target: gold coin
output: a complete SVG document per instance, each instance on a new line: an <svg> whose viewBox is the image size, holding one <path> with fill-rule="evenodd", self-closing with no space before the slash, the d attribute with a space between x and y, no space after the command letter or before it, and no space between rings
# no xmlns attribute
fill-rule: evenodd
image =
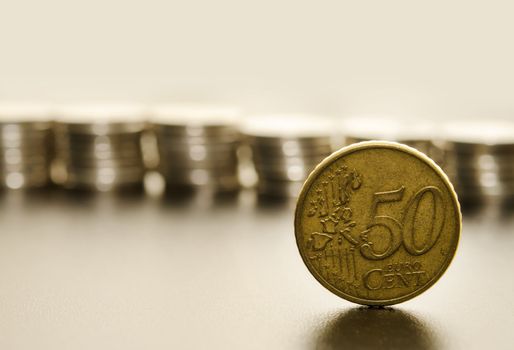
<svg viewBox="0 0 514 350"><path fill-rule="evenodd" d="M425 291L439 279L448 267L456 251L461 229L460 205L453 187L444 173L431 159L413 148L396 143L371 141L358 143L344 148L334 153L321 162L309 176L302 189L297 204L295 215L295 231L298 248L305 264L316 279L325 287L342 298L364 305L388 305L400 303L416 296Z"/></svg>

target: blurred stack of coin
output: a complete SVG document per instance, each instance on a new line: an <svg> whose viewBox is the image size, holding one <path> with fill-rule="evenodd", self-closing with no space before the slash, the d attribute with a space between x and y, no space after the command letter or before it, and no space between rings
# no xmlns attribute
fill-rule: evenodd
<svg viewBox="0 0 514 350"><path fill-rule="evenodd" d="M233 191L239 189L240 185L238 174L238 151L241 139L237 124L240 113L238 108L213 106L169 105L161 105L153 108L150 123L156 137L159 160L157 171L163 176L168 190L195 189L207 189L216 192Z"/></svg>
<svg viewBox="0 0 514 350"><path fill-rule="evenodd" d="M441 166L445 160L443 143L437 137L435 124L427 120L417 120L414 122L405 118L386 116L353 116L355 117L344 118L342 126L342 132L345 138L345 144L347 145L358 142L374 140L399 142L415 148L428 156Z"/></svg>
<svg viewBox="0 0 514 350"><path fill-rule="evenodd" d="M0 177L2 185L7 188L13 189L42 187L50 183L50 168L52 156L52 124L49 119L50 112L47 107L28 104L6 104L0 106Z"/></svg>
<svg viewBox="0 0 514 350"><path fill-rule="evenodd" d="M246 120L242 131L247 142L251 149L254 167L258 178L257 187L259 194L277 197L297 197L304 181L317 164L333 152L333 121L318 116L296 115L272 115L270 116L256 116Z"/></svg>
<svg viewBox="0 0 514 350"><path fill-rule="evenodd" d="M489 120L491 121L468 120L464 121L456 121L445 123L442 133L446 139L446 160L444 168L455 186L461 200L468 202L479 202L485 199L494 197L509 200L514 199L514 122Z"/></svg>
<svg viewBox="0 0 514 350"><path fill-rule="evenodd" d="M141 146L141 137L145 128L144 111L141 107L129 105L91 105L89 106L73 106L61 108L55 125L57 169L55 173L56 182L61 183L65 188L82 189L89 189L101 191L130 188L142 188L145 172Z"/></svg>

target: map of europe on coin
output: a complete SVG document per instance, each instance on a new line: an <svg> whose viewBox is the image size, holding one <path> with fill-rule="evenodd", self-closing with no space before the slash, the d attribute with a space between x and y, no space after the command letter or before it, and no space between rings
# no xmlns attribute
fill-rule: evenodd
<svg viewBox="0 0 514 350"><path fill-rule="evenodd" d="M352 145L335 152L319 164L306 180L298 200L295 215L295 231L297 244L303 260L310 272L323 286L344 299L364 305L392 305L408 300L422 293L435 283L447 269L456 251L461 229L461 216L459 203L453 187L444 173L430 158L410 147L395 143L370 141Z"/></svg>

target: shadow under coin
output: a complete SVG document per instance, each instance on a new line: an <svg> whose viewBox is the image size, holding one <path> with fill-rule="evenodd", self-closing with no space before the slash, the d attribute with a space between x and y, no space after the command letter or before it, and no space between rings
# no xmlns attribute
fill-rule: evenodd
<svg viewBox="0 0 514 350"><path fill-rule="evenodd" d="M163 204L168 207L174 207L191 208L189 207L206 208L232 206L237 202L240 192L239 190L227 191L216 191L206 188L201 188L173 187L167 186L160 198Z"/></svg>
<svg viewBox="0 0 514 350"><path fill-rule="evenodd" d="M513 219L514 217L514 197L509 197L502 200L500 206L500 210L501 218L504 219Z"/></svg>
<svg viewBox="0 0 514 350"><path fill-rule="evenodd" d="M349 349L356 350L365 349L426 350L438 348L434 333L425 323L407 312L389 308L379 308L359 307L344 312L326 324L317 336L315 350Z"/></svg>
<svg viewBox="0 0 514 350"><path fill-rule="evenodd" d="M460 198L459 200L460 202L462 214L465 216L475 216L481 214L487 206L487 204L484 199L478 199L472 200L465 198Z"/></svg>
<svg viewBox="0 0 514 350"><path fill-rule="evenodd" d="M289 197L272 196L261 194L256 194L256 207L258 210L267 211L267 210L274 211L277 209L288 208L293 208L296 201L296 199Z"/></svg>

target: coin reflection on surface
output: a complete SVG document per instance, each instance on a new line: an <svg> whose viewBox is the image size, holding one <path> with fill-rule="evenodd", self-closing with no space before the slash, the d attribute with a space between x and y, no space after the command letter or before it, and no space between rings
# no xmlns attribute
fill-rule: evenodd
<svg viewBox="0 0 514 350"><path fill-rule="evenodd" d="M358 307L344 312L328 322L320 332L315 344L315 350L350 349L358 350L362 349L429 350L439 348L435 334L426 323L409 313L391 308L378 308Z"/></svg>

